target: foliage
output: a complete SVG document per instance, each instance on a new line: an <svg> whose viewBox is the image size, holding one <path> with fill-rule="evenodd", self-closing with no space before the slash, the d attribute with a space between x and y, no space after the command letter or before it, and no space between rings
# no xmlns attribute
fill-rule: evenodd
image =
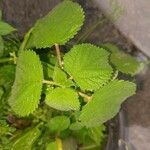
<svg viewBox="0 0 150 150"><path fill-rule="evenodd" d="M56 109L64 111L75 110L79 110L80 106L79 99L78 100L78 95L74 90L67 88L57 88L53 90L48 93L47 92L46 99L46 104L47 104L52 107Z"/></svg>
<svg viewBox="0 0 150 150"><path fill-rule="evenodd" d="M109 65L108 60L109 53L105 50L103 49L90 44L84 44L80 45L77 45L72 48L64 57L64 65L65 69L68 73L80 87L81 89L86 90L94 90L98 89L102 86L106 84L111 77L112 71L113 71L111 66Z"/></svg>
<svg viewBox="0 0 150 150"><path fill-rule="evenodd" d="M72 3L71 1L66 0L60 4L53 9L49 14L40 20L38 20L33 29L33 30L32 34L28 43L28 47L34 47L39 48L46 47L50 47L56 43L62 45L63 45L70 39L74 36L81 27L83 23L84 19L84 16L82 8L76 3Z"/></svg>
<svg viewBox="0 0 150 150"><path fill-rule="evenodd" d="M128 54L126 54L121 51L120 51L118 47L112 44L108 43L103 45L103 46L109 50L111 50L109 51L113 54L111 54L111 58L110 59L112 63L113 63L117 70L123 73L132 75L132 76L136 74L140 71L142 63L137 60L133 57L132 57Z"/></svg>
<svg viewBox="0 0 150 150"><path fill-rule="evenodd" d="M56 66L54 70L53 79L55 82L60 84L66 87L69 87L74 85L74 84L71 79L70 81L67 77L66 73L58 67Z"/></svg>
<svg viewBox="0 0 150 150"><path fill-rule="evenodd" d="M93 95L92 99L89 103L84 106L80 116L79 119L81 122L83 124L88 127L92 127L105 122L115 116L117 112L118 112L120 108L120 104L128 97L134 94L135 94L136 87L135 84L127 81L119 80L114 80L102 88L96 91Z"/></svg>
<svg viewBox="0 0 150 150"><path fill-rule="evenodd" d="M6 35L16 30L16 29L11 26L8 24L2 21L0 21L0 35L3 36L1 35Z"/></svg>
<svg viewBox="0 0 150 150"><path fill-rule="evenodd" d="M4 65L0 67L0 86L2 86L6 89L10 88L12 86L15 76L15 65L7 64L9 65Z"/></svg>
<svg viewBox="0 0 150 150"><path fill-rule="evenodd" d="M20 150L20 148L23 150L28 150L32 149L32 146L37 139L40 135L41 133L39 129L37 128L39 127L36 127L31 129L25 133L22 134L24 135L18 135L21 137L16 138L12 145L12 146L11 150Z"/></svg>
<svg viewBox="0 0 150 150"><path fill-rule="evenodd" d="M17 30L10 25L5 22L4 22L1 20L2 14L0 16L0 58L3 54L4 49L3 51L4 47L4 42L2 36L7 35L14 31L15 31Z"/></svg>
<svg viewBox="0 0 150 150"><path fill-rule="evenodd" d="M51 133L59 132L64 130L68 128L70 124L70 119L68 117L64 116L57 116L53 118L50 118L52 119L48 122L47 126L49 129Z"/></svg>
<svg viewBox="0 0 150 150"><path fill-rule="evenodd" d="M16 76L14 84L12 88L11 95L8 101L11 106L12 110L17 114L21 116L26 116L34 111L38 106L41 93L42 85L43 73L41 64L39 59L35 52L31 51L25 51L21 52L17 61L18 62L16 68Z"/></svg>
<svg viewBox="0 0 150 150"><path fill-rule="evenodd" d="M74 37L81 27L84 21L84 12L80 5L69 0L65 0L54 8L50 13L41 19L39 19L26 35L21 45L19 39L8 40L6 34L16 30L6 23L0 20L0 50L3 50L0 54L0 113L0 149L10 149L15 150L19 149L28 150L51 150L49 149L64 150L67 148L71 150L82 149L95 150L100 148L105 140L106 136L106 128L104 123L115 116L119 111L121 103L136 92L136 88L135 83L123 80L117 77L117 72L134 75L139 72L140 63L134 58L122 52L116 47L110 44L106 44L100 47L87 43L75 45L71 46L67 45L67 41ZM66 45L62 47L67 51L65 54L61 53L58 45ZM56 55L53 51L54 45L56 49ZM10 57L8 57L10 52Z"/></svg>

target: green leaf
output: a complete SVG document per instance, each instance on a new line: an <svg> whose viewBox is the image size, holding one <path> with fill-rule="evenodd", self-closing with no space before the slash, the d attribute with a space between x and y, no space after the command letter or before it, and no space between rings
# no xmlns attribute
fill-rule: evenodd
<svg viewBox="0 0 150 150"><path fill-rule="evenodd" d="M120 108L121 103L125 100L130 96L134 94L135 94L136 89L136 85L134 83L126 81L120 80L114 80L102 88L95 92L91 101L84 106L80 116L79 119L83 125L87 126L88 127L94 127L104 123L105 122L115 116L118 112Z"/></svg>
<svg viewBox="0 0 150 150"><path fill-rule="evenodd" d="M4 91L2 87L0 87L0 106L1 104L1 98L4 93Z"/></svg>
<svg viewBox="0 0 150 150"><path fill-rule="evenodd" d="M101 126L100 126L92 128L82 128L82 129L77 131L73 131L73 135L75 136L78 141L78 143L82 146L79 148L83 149L92 150L98 150L103 149L102 147L106 137L104 131L106 131L105 126L103 125Z"/></svg>
<svg viewBox="0 0 150 150"><path fill-rule="evenodd" d="M59 133L59 132L64 130L68 128L70 124L70 119L66 116L57 116L53 118L51 118L51 119L48 123L47 125L51 133Z"/></svg>
<svg viewBox="0 0 150 150"><path fill-rule="evenodd" d="M84 127L82 123L78 122L75 122L71 124L69 128L71 130L79 130L83 128Z"/></svg>
<svg viewBox="0 0 150 150"><path fill-rule="evenodd" d="M54 66L52 66L52 65L45 62L42 62L43 70L44 75L44 79L47 79L48 80L52 78L53 76L54 70Z"/></svg>
<svg viewBox="0 0 150 150"><path fill-rule="evenodd" d="M36 127L32 129L31 129L27 132L22 135L20 136L22 137L17 138L13 143L11 150L21 150L19 149L24 150L31 150L33 145L37 139L40 135L41 134L40 130Z"/></svg>
<svg viewBox="0 0 150 150"><path fill-rule="evenodd" d="M80 106L79 99L78 100L78 95L74 90L66 88L57 88L55 89L49 93L47 93L46 98L46 104L53 108L64 111L77 110L79 110Z"/></svg>
<svg viewBox="0 0 150 150"><path fill-rule="evenodd" d="M38 106L41 93L42 86L43 74L42 67L38 56L32 51L24 51L22 52L21 52L17 61L16 74L16 76L14 84L12 88L11 95L8 101L9 101L9 104L14 112L19 115L22 116L26 116L33 112Z"/></svg>
<svg viewBox="0 0 150 150"><path fill-rule="evenodd" d="M84 19L84 14L82 8L76 3L70 2L72 1L65 0L65 1L56 6L48 15L41 19L37 21L35 25L31 36L27 47L32 47L41 48L50 47L56 43L60 45L64 45L68 40L74 37L74 36L81 27L83 23Z"/></svg>
<svg viewBox="0 0 150 150"><path fill-rule="evenodd" d="M94 141L96 145L100 145L100 143L102 143L105 137L104 131L106 130L106 127L103 125L100 126L91 128L88 129L88 134L90 138Z"/></svg>
<svg viewBox="0 0 150 150"><path fill-rule="evenodd" d="M73 85L73 82L67 78L67 76L65 72L62 71L64 70L62 70L58 67L56 66L54 70L53 79L56 83L60 83L59 84L64 86L69 87Z"/></svg>
<svg viewBox="0 0 150 150"><path fill-rule="evenodd" d="M15 31L17 30L8 24L4 22L0 21L0 35L5 35L9 34L14 31Z"/></svg>
<svg viewBox="0 0 150 150"><path fill-rule="evenodd" d="M108 44L110 43L102 45L107 48L108 48L108 51L109 49L112 53L110 59L111 57L111 62L113 63L117 70L118 70L123 73L134 75L138 73L139 73L139 72L141 69L141 62L140 62L136 59L133 57L127 54L126 54L120 50L119 49L118 47L112 44Z"/></svg>
<svg viewBox="0 0 150 150"><path fill-rule="evenodd" d="M95 90L106 84L108 82L112 75L112 69L108 62L108 58L109 54L106 50L103 49L90 44L83 44L81 45L77 45L72 48L70 52L67 53L64 57L64 67L67 72L75 81L82 89L91 90Z"/></svg>
<svg viewBox="0 0 150 150"><path fill-rule="evenodd" d="M4 47L4 43L2 37L0 35L0 57L4 56L3 55Z"/></svg>
<svg viewBox="0 0 150 150"><path fill-rule="evenodd" d="M1 66L0 69L0 85L4 87L5 89L9 89L12 85L14 81L15 77L15 65L3 65L5 66Z"/></svg>
<svg viewBox="0 0 150 150"><path fill-rule="evenodd" d="M51 141L48 145L47 143L46 150L58 150L56 141L52 142Z"/></svg>

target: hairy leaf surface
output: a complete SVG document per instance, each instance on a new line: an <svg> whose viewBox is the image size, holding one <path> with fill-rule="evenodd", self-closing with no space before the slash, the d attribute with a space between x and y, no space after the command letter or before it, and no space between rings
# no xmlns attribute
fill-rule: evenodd
<svg viewBox="0 0 150 150"><path fill-rule="evenodd" d="M62 71L59 67L56 66L54 71L53 78L53 79L55 82L67 87L69 87L73 85L73 82L67 78L67 77L66 73Z"/></svg>
<svg viewBox="0 0 150 150"><path fill-rule="evenodd" d="M57 88L55 89L49 93L47 93L46 98L46 104L49 105L49 106L59 110L65 111L74 110L79 110L80 105L78 97L78 94L74 91L72 89L64 88Z"/></svg>
<svg viewBox="0 0 150 150"><path fill-rule="evenodd" d="M108 58L109 54L106 50L103 49L90 44L83 44L81 45L77 45L72 48L70 52L67 53L64 57L64 67L67 72L75 81L82 89L91 90L95 90L99 88L103 85L106 84L111 77L113 69L112 71L112 69L108 62Z"/></svg>
<svg viewBox="0 0 150 150"><path fill-rule="evenodd" d="M32 51L22 51L17 61L16 74L16 76L14 84L12 88L11 95L9 99L9 103L13 111L17 114L21 116L26 116L33 112L38 106L39 101L41 93L42 86L43 74L42 67L38 56Z"/></svg>
<svg viewBox="0 0 150 150"><path fill-rule="evenodd" d="M91 101L84 106L80 116L79 119L84 126L91 127L97 126L105 122L115 116L118 112L120 108L121 103L127 98L135 93L136 87L136 86L134 83L126 81L120 80L114 80L105 86L94 93L93 98Z"/></svg>
<svg viewBox="0 0 150 150"><path fill-rule="evenodd" d="M126 54L120 50L119 49L119 48L112 44L104 44L103 46L109 49L112 53L110 58L112 63L115 65L116 69L123 73L134 75L136 74L140 71L141 67L141 63L133 57L127 54Z"/></svg>
<svg viewBox="0 0 150 150"><path fill-rule="evenodd" d="M10 25L2 21L0 21L0 35L6 35L16 30L15 28L14 28Z"/></svg>
<svg viewBox="0 0 150 150"><path fill-rule="evenodd" d="M81 27L83 23L84 19L84 16L82 8L76 3L70 2L72 1L65 0L65 1L56 6L48 15L38 21L37 22L34 27L31 37L28 44L28 47L33 47L40 48L49 47L55 44L56 43L60 45L64 45L69 39L73 38L73 37Z"/></svg>

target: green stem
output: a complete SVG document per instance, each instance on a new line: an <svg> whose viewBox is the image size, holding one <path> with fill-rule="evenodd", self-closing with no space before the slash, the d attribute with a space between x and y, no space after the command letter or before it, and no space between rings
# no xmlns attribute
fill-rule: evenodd
<svg viewBox="0 0 150 150"><path fill-rule="evenodd" d="M57 58L58 63L61 68L62 70L63 68L63 66L61 58L61 54L59 46L56 42L55 45L55 46Z"/></svg>
<svg viewBox="0 0 150 150"><path fill-rule="evenodd" d="M14 58L10 57L8 58L2 58L0 59L0 63L4 63L14 61Z"/></svg>
<svg viewBox="0 0 150 150"><path fill-rule="evenodd" d="M42 83L44 84L55 85L60 87L64 87L63 86L53 81L45 80L44 79Z"/></svg>
<svg viewBox="0 0 150 150"><path fill-rule="evenodd" d="M30 35L33 30L33 28L31 28L25 35L24 39L19 49L19 51L23 51L25 48L28 41L30 37Z"/></svg>
<svg viewBox="0 0 150 150"><path fill-rule="evenodd" d="M63 148L62 144L62 140L58 138L56 138L57 148L57 150L63 150L63 149L62 146Z"/></svg>

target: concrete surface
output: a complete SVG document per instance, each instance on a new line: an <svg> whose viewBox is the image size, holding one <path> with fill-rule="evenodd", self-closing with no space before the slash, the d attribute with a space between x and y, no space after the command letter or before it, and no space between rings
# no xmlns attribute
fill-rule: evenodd
<svg viewBox="0 0 150 150"><path fill-rule="evenodd" d="M110 16L110 15L113 16L110 12L115 14L115 10L117 13L117 9L121 9L123 10L123 14L121 11L121 17L115 22L114 22L118 29L128 38L141 50L150 57L150 1L148 0L94 0L92 1L96 2L99 6L106 14Z"/></svg>
<svg viewBox="0 0 150 150"><path fill-rule="evenodd" d="M137 79L138 89L136 94L127 101L123 108L127 115L127 122L126 126L124 123L123 127L125 130L126 131L125 134L126 135L124 141L125 143L129 150L150 150L150 77L150 65L148 68L139 75L138 75Z"/></svg>

